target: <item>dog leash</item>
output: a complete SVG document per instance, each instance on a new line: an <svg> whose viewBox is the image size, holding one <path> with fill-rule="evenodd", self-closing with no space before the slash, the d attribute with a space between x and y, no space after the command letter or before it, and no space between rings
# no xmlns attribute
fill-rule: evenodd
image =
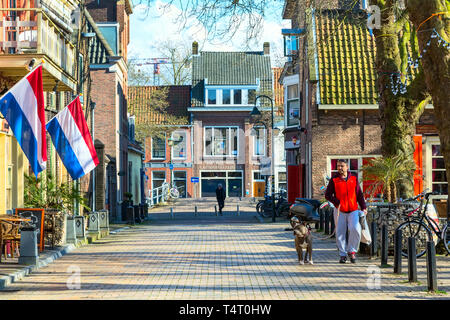
<svg viewBox="0 0 450 320"><path fill-rule="evenodd" d="M335 227L332 234L326 237L317 237L312 233L311 232L311 236L313 239L320 240L326 240L331 238L335 235L336 231L336 226ZM340 211L341 210L337 209L337 216L336 221L338 221ZM311 228L308 223L308 227L311 231ZM333 220L334 218L334 212L333 214ZM336 225L336 223L334 224Z"/></svg>

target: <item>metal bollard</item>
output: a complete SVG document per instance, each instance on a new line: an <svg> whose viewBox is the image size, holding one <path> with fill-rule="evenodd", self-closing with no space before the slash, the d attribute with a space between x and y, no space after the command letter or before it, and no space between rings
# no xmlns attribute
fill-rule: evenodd
<svg viewBox="0 0 450 320"><path fill-rule="evenodd" d="M433 241L427 241L427 251L426 255L427 263L427 275L428 291L438 291L437 280L436 257L436 253L435 246Z"/></svg>
<svg viewBox="0 0 450 320"><path fill-rule="evenodd" d="M328 235L330 234L330 224L329 217L330 219L329 213L327 210L325 213L325 234Z"/></svg>
<svg viewBox="0 0 450 320"><path fill-rule="evenodd" d="M383 223L382 227L381 225L381 264L382 266L387 264L388 260L388 233L386 224Z"/></svg>
<svg viewBox="0 0 450 320"><path fill-rule="evenodd" d="M417 270L416 251L416 247L415 238L413 237L409 237L408 240L408 278L409 282L417 282Z"/></svg>
<svg viewBox="0 0 450 320"><path fill-rule="evenodd" d="M195 216L199 215L198 214L198 210L197 206L195 206L194 213Z"/></svg>
<svg viewBox="0 0 450 320"><path fill-rule="evenodd" d="M240 209L238 204L237 206L237 216L241 215L240 214Z"/></svg>
<svg viewBox="0 0 450 320"><path fill-rule="evenodd" d="M320 210L319 215L319 229L323 231L324 229L324 211L322 210Z"/></svg>
<svg viewBox="0 0 450 320"><path fill-rule="evenodd" d="M394 238L394 273L399 274L403 273L402 272L402 232L399 228L395 231Z"/></svg>
<svg viewBox="0 0 450 320"><path fill-rule="evenodd" d="M372 221L371 224L371 236L372 240L371 245L371 255L372 257L376 255L377 251L377 225L375 221Z"/></svg>
<svg viewBox="0 0 450 320"><path fill-rule="evenodd" d="M171 219L175 219L174 218L173 208L170 208L170 213Z"/></svg>

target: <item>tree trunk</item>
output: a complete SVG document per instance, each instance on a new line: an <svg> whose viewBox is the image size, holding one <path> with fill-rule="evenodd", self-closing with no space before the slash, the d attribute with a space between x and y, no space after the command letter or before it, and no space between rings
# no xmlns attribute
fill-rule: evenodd
<svg viewBox="0 0 450 320"><path fill-rule="evenodd" d="M377 83L379 96L379 108L381 128L382 156L396 156L401 152L412 159L415 147L413 139L415 132L415 125L423 111L424 100L428 99L423 76L420 71L413 81L408 83L406 92L396 91L392 84L392 80L398 80L405 81L404 77L399 75L406 73L408 48L414 52L414 33L410 31L408 20L396 20L394 12L394 0L371 0L371 4L376 5L381 8L381 29L374 29L376 40L376 64L378 75ZM407 179L396 182L401 196L405 198L413 195L414 189L413 170Z"/></svg>
<svg viewBox="0 0 450 320"><path fill-rule="evenodd" d="M441 152L444 157L447 178L447 182L450 176L450 118L449 114L450 108L450 51L443 46L439 46L438 38L430 38L434 30L444 39L449 43L450 27L449 1L443 0L410 0L406 2L410 19L417 29L420 27L418 34L418 42L421 50L427 47L427 43L431 40L426 53L423 54L422 63L424 70L426 70L425 77L426 86L432 97L435 117L435 122L439 132L441 147ZM447 213L450 217L450 205L447 205ZM447 14L437 14L445 12Z"/></svg>

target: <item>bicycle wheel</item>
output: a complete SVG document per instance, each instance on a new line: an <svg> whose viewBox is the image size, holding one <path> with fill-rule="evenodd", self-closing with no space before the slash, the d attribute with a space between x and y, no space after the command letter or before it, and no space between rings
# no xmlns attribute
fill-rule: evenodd
<svg viewBox="0 0 450 320"><path fill-rule="evenodd" d="M444 244L446 250L449 255L450 253L450 226L448 221L447 224L444 228L443 232L442 237Z"/></svg>
<svg viewBox="0 0 450 320"><path fill-rule="evenodd" d="M180 193L179 192L177 188L172 188L170 191L170 196L175 199L179 198Z"/></svg>
<svg viewBox="0 0 450 320"><path fill-rule="evenodd" d="M256 206L256 210L258 214L261 214L261 208L263 204L263 202L261 201L259 202L258 202Z"/></svg>
<svg viewBox="0 0 450 320"><path fill-rule="evenodd" d="M268 202L264 203L262 207L261 208L261 213L263 216L264 217L271 217L273 216L273 212L272 207L273 207L271 202L267 203Z"/></svg>
<svg viewBox="0 0 450 320"><path fill-rule="evenodd" d="M430 229L422 222L414 220L410 221L403 222L398 228L402 231L402 255L407 258L408 254L408 238L411 237L415 238L416 246L416 257L418 258L424 255L426 251L427 245L427 241L432 241L432 235Z"/></svg>

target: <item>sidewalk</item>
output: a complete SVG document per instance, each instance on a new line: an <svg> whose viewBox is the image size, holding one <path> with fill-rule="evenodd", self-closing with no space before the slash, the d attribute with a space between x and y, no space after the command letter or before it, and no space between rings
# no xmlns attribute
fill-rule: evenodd
<svg viewBox="0 0 450 320"><path fill-rule="evenodd" d="M46 266L59 258L76 249L77 247L71 243L63 246L55 246L54 248L46 247L44 251L39 253L39 261L37 265L22 265L18 264L18 257L4 259L2 256L2 261L0 264L0 291L10 291L6 288L12 283L21 280L28 275ZM124 224L112 224L110 227L110 233L114 234L130 227Z"/></svg>

